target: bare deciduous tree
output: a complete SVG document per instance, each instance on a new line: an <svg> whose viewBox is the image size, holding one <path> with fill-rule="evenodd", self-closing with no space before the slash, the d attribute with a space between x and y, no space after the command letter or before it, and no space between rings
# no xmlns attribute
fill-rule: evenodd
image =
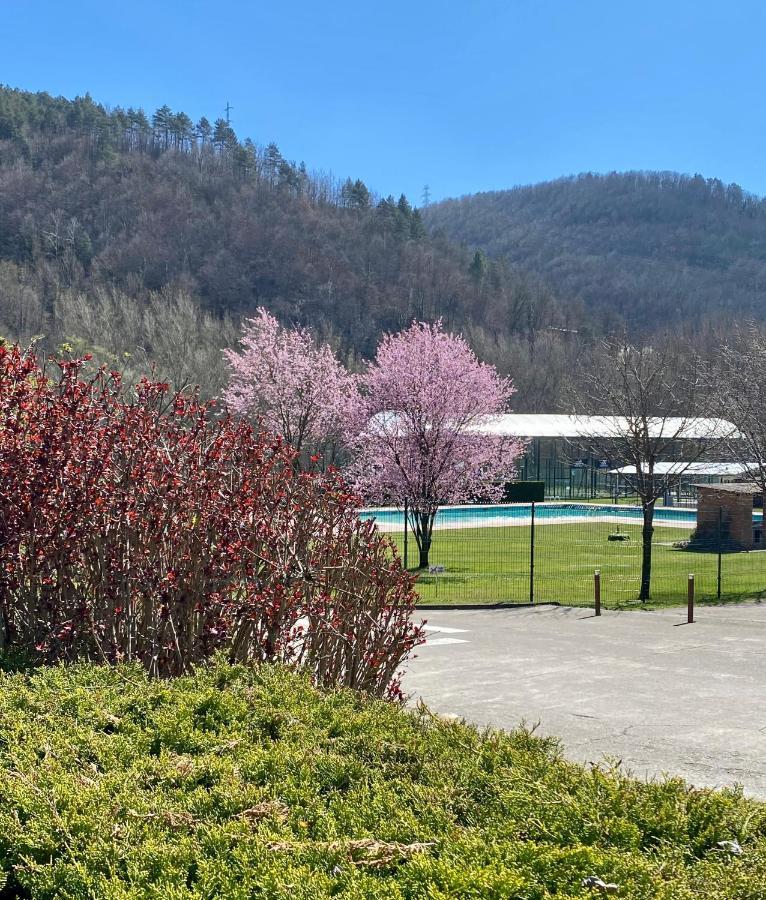
<svg viewBox="0 0 766 900"><path fill-rule="evenodd" d="M624 464L631 469L623 476L638 495L643 511L641 581L638 599L645 601L651 597L652 544L654 513L657 500L687 472L690 465L706 457L723 440L730 428L723 420L704 418L711 408L709 386L704 370L696 354L667 342L653 347L632 347L619 340L607 340L593 353L592 362L580 378L578 387L571 394L576 414L599 417L585 429L593 434L589 441L595 454L608 458L614 464ZM669 474L657 474L657 463L672 460L675 464Z"/></svg>
<svg viewBox="0 0 766 900"><path fill-rule="evenodd" d="M61 293L56 301L54 336L62 338L74 354L92 353L97 364L103 363L122 371L126 385L135 384L144 374L169 381L177 391L191 385L201 385L204 397L219 395L225 386L228 374L220 349L235 342L237 332L234 323L228 317L215 315L203 309L187 291L179 287L169 287L142 302L116 289L99 286L91 294L69 291Z"/></svg>
<svg viewBox="0 0 766 900"><path fill-rule="evenodd" d="M744 477L762 491L766 506L766 329L755 323L749 323L737 329L729 342L719 350L713 375L715 395L722 414L733 423L737 431L727 442L729 454L744 466Z"/></svg>

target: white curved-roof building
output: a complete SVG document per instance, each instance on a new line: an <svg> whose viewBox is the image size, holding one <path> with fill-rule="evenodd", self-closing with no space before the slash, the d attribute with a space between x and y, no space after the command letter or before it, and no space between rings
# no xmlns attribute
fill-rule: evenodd
<svg viewBox="0 0 766 900"><path fill-rule="evenodd" d="M627 418L612 416L589 416L554 414L505 414L488 417L474 427L483 433L524 438L557 438L568 439L607 438L623 434L629 429L630 423ZM658 417L649 421L650 436L695 440L717 439L734 436L736 430L732 424L724 419L710 418Z"/></svg>

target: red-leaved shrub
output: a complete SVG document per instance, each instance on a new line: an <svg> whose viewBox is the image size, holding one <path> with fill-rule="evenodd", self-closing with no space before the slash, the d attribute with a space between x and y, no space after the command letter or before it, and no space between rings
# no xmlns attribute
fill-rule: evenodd
<svg viewBox="0 0 766 900"><path fill-rule="evenodd" d="M345 685L377 695L398 692L397 670L423 634L411 621L415 592L389 541L355 515L356 501L337 474L298 473L292 450L275 437L259 433L190 396L172 395L165 384L142 382L133 401L125 399L116 373L100 372L90 380L83 378L82 361L59 361L55 379L43 371L35 357L16 347L0 347L0 608L2 641L52 660L140 661L155 676L183 674L218 650L226 651L233 661L279 661L309 669L318 685Z"/></svg>

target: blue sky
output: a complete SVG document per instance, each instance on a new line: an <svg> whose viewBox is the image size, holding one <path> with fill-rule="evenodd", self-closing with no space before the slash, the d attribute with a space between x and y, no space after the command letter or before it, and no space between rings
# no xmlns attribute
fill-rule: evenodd
<svg viewBox="0 0 766 900"><path fill-rule="evenodd" d="M0 81L13 86L71 96L89 91L100 102L154 108L164 103L197 117L220 115L227 100L233 105L232 122L240 137L251 136L258 144L276 140L285 156L343 176L361 177L378 194L406 192L418 204L426 182L434 199L540 181L582 171L669 169L735 181L747 190L766 195L766 68L763 49L766 4L744 0L664 0L463 0L459 3L419 0L252 2L189 0L132 0L128 2L0 0Z"/></svg>

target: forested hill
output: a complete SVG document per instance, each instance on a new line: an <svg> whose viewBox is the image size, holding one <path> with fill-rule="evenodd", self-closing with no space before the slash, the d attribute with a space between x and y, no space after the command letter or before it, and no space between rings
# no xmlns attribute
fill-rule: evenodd
<svg viewBox="0 0 766 900"><path fill-rule="evenodd" d="M215 392L221 377L220 348L236 339L236 321L262 304L286 321L311 325L348 357L370 355L382 330L398 330L415 318L443 318L448 326L466 331L481 354L527 382L526 394L545 406L556 376L540 371L544 384L536 385L529 363L538 348L557 343L555 328L581 327L577 304L560 303L550 290L504 263L475 262L473 251L426 235L419 212L403 197L375 198L361 179L338 180L283 157L277 145L240 139L225 119L193 121L187 114L163 106L150 115L139 109L108 109L86 96L73 100L0 88L0 334L22 340L41 334L48 346L64 340L107 357L134 358L137 346L148 360L158 360L175 380L200 380L207 392Z"/></svg>
<svg viewBox="0 0 766 900"><path fill-rule="evenodd" d="M149 114L138 108L108 109L87 96L72 100L0 87L0 336L26 341L39 335L46 351L65 343L125 370L130 378L152 365L173 383L199 383L207 396L218 393L227 375L220 349L236 342L240 319L263 305L286 322L310 325L353 365L372 354L381 332L399 330L414 319L438 319L465 334L479 355L515 379L517 410L550 411L560 407L562 389L591 337L628 325L646 331L667 327L695 329L708 322L704 338L712 345L728 314L765 313L766 301L766 216L763 202L716 182L665 174L586 176L433 205L421 213L403 197L376 197L360 178L337 179L284 157L276 144L242 139L223 118L197 120L164 106Z"/></svg>
<svg viewBox="0 0 766 900"><path fill-rule="evenodd" d="M430 232L443 235L535 272L560 294L583 302L589 320L610 328L625 322L634 329L653 330L662 325L748 315L766 318L766 202L720 181L663 172L638 172L603 176L587 174L532 186L470 196L430 206L424 217Z"/></svg>

